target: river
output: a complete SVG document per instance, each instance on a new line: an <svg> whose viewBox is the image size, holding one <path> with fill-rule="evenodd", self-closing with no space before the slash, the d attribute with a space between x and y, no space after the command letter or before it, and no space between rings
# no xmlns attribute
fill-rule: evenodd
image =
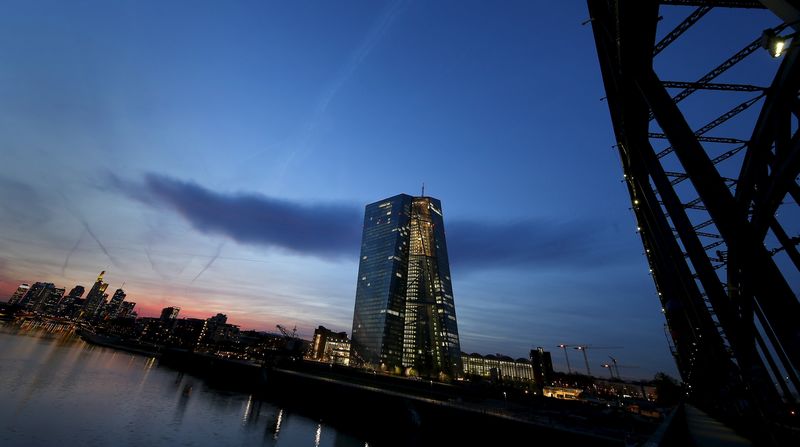
<svg viewBox="0 0 800 447"><path fill-rule="evenodd" d="M213 388L200 379L160 365L156 359L87 344L71 332L55 331L0 323L0 446L226 446L331 446L344 447L369 445L366 439L244 393Z"/></svg>

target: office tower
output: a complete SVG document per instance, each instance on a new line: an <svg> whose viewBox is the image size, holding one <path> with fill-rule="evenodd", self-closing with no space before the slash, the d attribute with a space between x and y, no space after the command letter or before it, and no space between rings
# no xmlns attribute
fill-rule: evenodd
<svg viewBox="0 0 800 447"><path fill-rule="evenodd" d="M177 319L180 309L179 307L167 307L162 309L160 317L160 320L165 323L170 323Z"/></svg>
<svg viewBox="0 0 800 447"><path fill-rule="evenodd" d="M73 298L78 298L82 297L82 296L85 291L84 287L81 285L77 285L69 292L68 296L75 297Z"/></svg>
<svg viewBox="0 0 800 447"><path fill-rule="evenodd" d="M65 289L63 288L55 288L54 286L49 288L36 308L35 311L41 312L52 315L57 314L60 303L64 295Z"/></svg>
<svg viewBox="0 0 800 447"><path fill-rule="evenodd" d="M402 369L407 373L433 377L442 374L452 377L461 375L460 347L440 200L429 197L417 197L401 194L367 205L365 212L352 334L351 357L353 361L395 371Z"/></svg>
<svg viewBox="0 0 800 447"><path fill-rule="evenodd" d="M119 288L115 292L105 309L105 315L109 318L115 318L118 316L121 309L121 306L124 301L126 294L123 289Z"/></svg>
<svg viewBox="0 0 800 447"><path fill-rule="evenodd" d="M11 296L7 302L12 305L19 303L23 298L30 288L30 285L23 283L17 289Z"/></svg>
<svg viewBox="0 0 800 447"><path fill-rule="evenodd" d="M123 301L119 312L118 317L122 318L126 318L131 316L135 316L134 307L135 309L136 302Z"/></svg>
<svg viewBox="0 0 800 447"><path fill-rule="evenodd" d="M80 298L85 292L84 286L77 285L70 290L70 291L61 301L58 306L57 314L61 316L70 317L78 316L86 300Z"/></svg>
<svg viewBox="0 0 800 447"><path fill-rule="evenodd" d="M50 298L52 290L56 287L51 283L35 282L28 290L19 302L20 306L29 311L41 311L43 304Z"/></svg>
<svg viewBox="0 0 800 447"><path fill-rule="evenodd" d="M96 281L86 296L84 307L83 317L88 319L94 317L105 303L105 299L107 296L104 291L108 288L108 283L103 282L103 277L106 271L102 271L99 275Z"/></svg>
<svg viewBox="0 0 800 447"><path fill-rule="evenodd" d="M71 294L66 294L61 300L58 305L55 314L66 317L71 317L75 308L76 301L81 299L70 295Z"/></svg>
<svg viewBox="0 0 800 447"><path fill-rule="evenodd" d="M553 370L551 356L550 352L546 351L541 347L538 347L530 351L530 362L533 368L535 381L539 386L548 384L552 378Z"/></svg>

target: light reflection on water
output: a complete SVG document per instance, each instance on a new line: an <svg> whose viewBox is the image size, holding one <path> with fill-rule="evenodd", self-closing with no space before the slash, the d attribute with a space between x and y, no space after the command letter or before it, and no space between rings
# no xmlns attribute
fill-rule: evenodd
<svg viewBox="0 0 800 447"><path fill-rule="evenodd" d="M159 365L156 359L86 344L73 334L0 324L0 445L5 446L143 446L259 445L270 446L365 446L365 441L303 416L290 412L250 395L211 388L198 378Z"/></svg>

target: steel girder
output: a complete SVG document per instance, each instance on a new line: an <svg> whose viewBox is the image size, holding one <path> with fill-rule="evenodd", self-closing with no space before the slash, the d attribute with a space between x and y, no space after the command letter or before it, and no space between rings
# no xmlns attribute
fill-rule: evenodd
<svg viewBox="0 0 800 447"><path fill-rule="evenodd" d="M788 408L800 388L800 303L772 255L785 250L795 269L800 268L800 255L795 247L800 237L789 236L774 215L786 196L800 197L796 180L800 172L800 134L791 130L800 110L800 49L790 48L768 89L728 84L716 89L760 94L694 132L676 103L702 88L723 71L757 50L755 41L695 83L661 82L653 67L655 35L660 3L689 4L700 6L754 7L753 2L666 2L634 0L588 0L600 65L626 181L642 239L669 329L679 370L698 404L734 420L760 421L750 434L775 440L775 426L790 423ZM749 141L701 135L763 99L763 106ZM745 150L739 178L724 178L715 166ZM746 143L713 159L703 146L704 142ZM684 204L674 186L687 178L698 197ZM668 36L667 43L673 41L708 10L697 10ZM663 157L673 152L684 173L665 169ZM686 209L703 210L710 218L701 224L693 224ZM665 138L671 144L667 151L655 152L649 138ZM781 247L770 251L764 244L770 229ZM719 234L697 231L712 224ZM686 89L672 98L666 88ZM654 119L662 132L651 132L650 121ZM704 246L701 237L712 237L718 241ZM792 24L783 23L774 29L780 31ZM724 250L708 253L724 244ZM663 38L656 50L665 48Z"/></svg>

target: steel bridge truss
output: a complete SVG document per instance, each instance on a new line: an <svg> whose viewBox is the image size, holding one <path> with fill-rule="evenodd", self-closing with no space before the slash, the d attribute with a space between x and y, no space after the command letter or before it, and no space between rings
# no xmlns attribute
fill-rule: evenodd
<svg viewBox="0 0 800 447"><path fill-rule="evenodd" d="M776 14L772 30L779 35L796 31L800 9L794 0L722 1L588 0L593 32L625 180L641 238L666 320L670 343L679 371L694 402L734 423L747 422L755 437L781 442L781 427L797 426L796 401L800 387L800 303L790 284L800 273L800 256L797 247L800 159L800 99L800 50L794 42L780 59L764 69L775 71L770 86L760 86L755 83L714 83L714 79L761 49L761 36L743 36L744 48L695 80L661 80L654 67L654 60L714 8L738 8L737 13L747 14L766 5ZM720 111L703 126L693 129L678 105L687 97L709 93L739 96L733 109ZM686 9L688 17L656 42L661 7ZM747 135L720 135L720 129L745 131Z"/></svg>

